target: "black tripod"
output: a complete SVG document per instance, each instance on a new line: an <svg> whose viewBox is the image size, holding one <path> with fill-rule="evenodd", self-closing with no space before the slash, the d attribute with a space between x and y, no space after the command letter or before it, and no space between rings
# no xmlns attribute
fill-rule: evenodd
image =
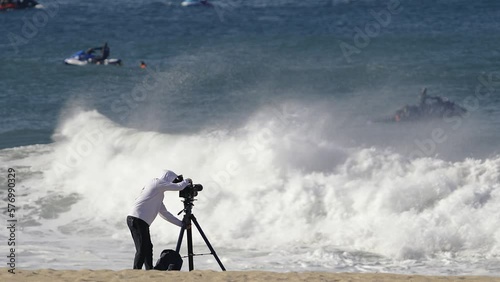
<svg viewBox="0 0 500 282"><path fill-rule="evenodd" d="M184 204L184 209L177 214L185 212L183 220L183 225L180 232L176 248L176 252L179 254L183 238L184 232L187 228L188 257L189 265L189 271L194 270L194 266L193 257L196 255L206 255L204 254L194 254L193 251L192 233L191 222L194 223L205 242L211 253L214 257L223 271L227 271L226 270L207 238L196 219L192 212L194 197L186 197L183 202Z"/></svg>

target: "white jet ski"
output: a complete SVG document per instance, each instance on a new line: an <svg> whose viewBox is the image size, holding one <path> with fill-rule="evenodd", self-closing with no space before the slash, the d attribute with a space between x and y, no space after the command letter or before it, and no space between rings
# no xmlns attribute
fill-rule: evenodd
<svg viewBox="0 0 500 282"><path fill-rule="evenodd" d="M211 4L206 0L185 0L180 4L185 7L190 6L211 6Z"/></svg>
<svg viewBox="0 0 500 282"><path fill-rule="evenodd" d="M64 63L68 65L81 66L92 64L99 65L121 65L122 63L121 59L113 59L113 58L102 60L104 61L99 61L95 60L95 56L92 54L87 54L85 51L81 50L64 60Z"/></svg>

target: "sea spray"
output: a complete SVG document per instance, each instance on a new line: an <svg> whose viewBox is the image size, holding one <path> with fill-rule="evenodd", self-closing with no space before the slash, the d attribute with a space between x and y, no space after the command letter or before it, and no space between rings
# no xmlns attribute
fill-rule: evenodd
<svg viewBox="0 0 500 282"><path fill-rule="evenodd" d="M65 137L54 144L54 164L66 157L67 148L79 140L79 135L71 135L74 129L84 134L98 128L113 139L104 138L69 171L61 174L58 170L46 172L45 183L56 183L64 193L77 193L83 197L67 215L78 221L94 220L108 222L111 228L115 225L126 238L127 230L122 222L133 200L146 180L164 168L171 169L205 185L205 189L199 194L194 211L213 240L228 248L287 248L291 246L335 246L371 252L392 258L415 259L446 253L466 255L472 253L495 255L498 245L494 234L498 233L499 221L494 215L499 212L499 202L500 157L483 160L467 159L461 162L448 162L433 158L409 159L388 149L366 148L341 148L332 140L321 140L319 147L302 138L302 131L292 127L283 132L276 124L264 122L259 118L236 132L226 132L218 134L178 135L140 131L121 127L94 111L78 113L66 121L60 132ZM259 144L259 151L250 158L243 154L234 154L245 140L249 140L264 132L267 140ZM167 224L156 223L154 229L160 233L153 237L161 242L173 242L177 233ZM239 164L236 172L224 181L214 182L220 171L226 171L230 162ZM174 192L166 196L166 206L174 211L181 208L180 200ZM300 147L301 162L283 161L292 159L298 151ZM323 158L321 167L314 166L316 158Z"/></svg>

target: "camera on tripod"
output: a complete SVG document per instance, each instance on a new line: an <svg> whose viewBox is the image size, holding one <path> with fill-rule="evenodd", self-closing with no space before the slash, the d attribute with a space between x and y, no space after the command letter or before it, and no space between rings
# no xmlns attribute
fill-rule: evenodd
<svg viewBox="0 0 500 282"><path fill-rule="evenodd" d="M200 184L191 184L187 186L183 189L184 190L179 191L179 197L182 197L188 199L192 199L198 195L198 191L202 191L203 190L203 186Z"/></svg>
<svg viewBox="0 0 500 282"><path fill-rule="evenodd" d="M180 252L183 236L185 231L187 231L188 250L189 266L189 271L194 270L194 264L193 257L199 255L205 255L203 254L195 254L193 250L192 230L190 227L192 221L200 233L206 244L209 249L223 271L226 270L201 228L192 212L194 199L198 194L198 192L203 190L203 186L200 184L193 184L190 180L190 184L183 189L184 190L179 191L179 197L184 198L183 202L185 208L178 213L179 216L184 211L183 225L182 225L177 244L175 251L176 253ZM181 182L184 180L182 175L180 175L172 182L177 183Z"/></svg>
<svg viewBox="0 0 500 282"><path fill-rule="evenodd" d="M180 197L187 199L192 199L198 195L198 192L203 190L203 186L200 184L193 184L191 183L190 185L186 186L183 190L179 191L179 197ZM180 175L172 182L176 183L180 182L184 180L182 175Z"/></svg>

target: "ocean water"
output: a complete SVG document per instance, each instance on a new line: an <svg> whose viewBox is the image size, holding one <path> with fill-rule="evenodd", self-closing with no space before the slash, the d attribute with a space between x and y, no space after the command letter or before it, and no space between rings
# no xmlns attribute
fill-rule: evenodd
<svg viewBox="0 0 500 282"><path fill-rule="evenodd" d="M10 167L16 170L16 268L131 269L135 249L124 219L144 183L163 169L170 169L204 185L192 210L227 270L371 272L500 276L500 95L500 51L500 1L383 1L213 0L214 7L181 7L180 1L99 1L39 0L46 8L0 13L0 151L3 221L7 225L7 172ZM422 87L431 95L446 97L469 110L465 117L424 122L402 123L377 122L406 104L416 104ZM124 66L66 66L61 61L76 51L101 45L108 41L112 58L122 58ZM175 248L179 229L157 217L151 228L155 261L162 249ZM211 255L195 257L195 269L220 269ZM174 214L184 206L176 193L166 193L165 205ZM8 229L0 232L4 257L9 255ZM209 252L195 230L195 253ZM138 68L141 60L149 64L147 69Z"/></svg>

